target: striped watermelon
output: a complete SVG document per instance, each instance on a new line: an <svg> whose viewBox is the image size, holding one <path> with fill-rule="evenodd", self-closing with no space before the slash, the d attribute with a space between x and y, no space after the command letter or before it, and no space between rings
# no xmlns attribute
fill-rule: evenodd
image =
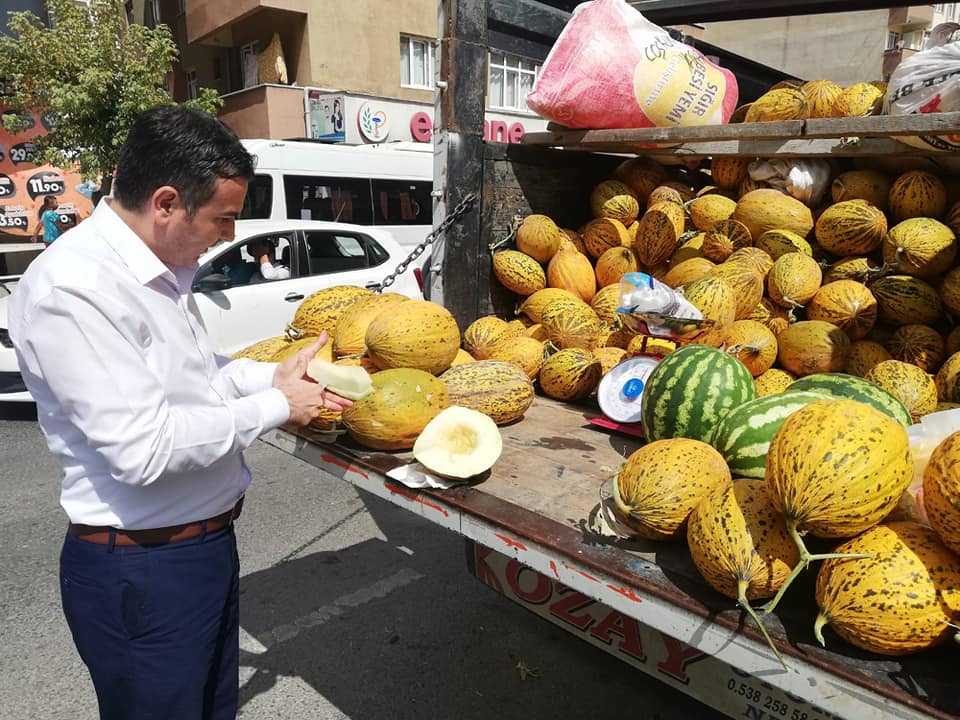
<svg viewBox="0 0 960 720"><path fill-rule="evenodd" d="M724 457L733 476L756 479L764 479L766 460L772 438L788 416L797 410L813 402L825 399L826 395L815 391L790 391L756 398L743 404L727 413L716 427L710 444Z"/></svg>
<svg viewBox="0 0 960 720"><path fill-rule="evenodd" d="M756 397L755 385L749 372L741 362L726 352L705 345L687 345L671 352L652 371L644 389L641 404L641 421L647 442L678 437L694 439L708 443L717 424L731 410Z"/></svg>
<svg viewBox="0 0 960 720"><path fill-rule="evenodd" d="M910 413L901 401L879 386L859 377L842 373L816 373L799 378L789 386L788 393L799 390L816 392L837 399L852 399L872 406L893 418L905 426L913 424Z"/></svg>

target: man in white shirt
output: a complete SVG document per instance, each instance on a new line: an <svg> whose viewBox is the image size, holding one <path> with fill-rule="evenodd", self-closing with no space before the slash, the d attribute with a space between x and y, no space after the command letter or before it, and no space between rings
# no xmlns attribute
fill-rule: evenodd
<svg viewBox="0 0 960 720"><path fill-rule="evenodd" d="M255 164L233 133L212 116L176 105L147 110L135 123L118 159L113 197L102 200L91 217L71 233L71 243L57 243L29 266L10 301L9 327L25 382L37 403L38 418L50 448L65 468L60 501L70 520L61 555L61 591L65 616L95 685L102 719L226 720L236 716L238 689L238 563L233 525L251 476L241 454L261 433L285 423L307 424L321 406L337 411L351 404L305 378L306 364L323 342L280 365L224 358L213 354L190 291L199 255L221 238L230 239Z"/></svg>
<svg viewBox="0 0 960 720"><path fill-rule="evenodd" d="M268 240L260 239L250 243L249 251L256 260L261 278L265 280L288 279L290 276L289 268L276 262L274 244Z"/></svg>

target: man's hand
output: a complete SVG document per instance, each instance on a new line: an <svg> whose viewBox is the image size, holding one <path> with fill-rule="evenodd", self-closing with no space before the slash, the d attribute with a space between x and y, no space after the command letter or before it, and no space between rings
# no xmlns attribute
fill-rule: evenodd
<svg viewBox="0 0 960 720"><path fill-rule="evenodd" d="M353 402L336 394L306 377L307 366L328 340L328 334L325 330L314 343L279 365L274 375L273 386L283 392L290 406L290 417L288 422L297 425L307 425L316 415L318 410L323 407L336 412L352 406Z"/></svg>

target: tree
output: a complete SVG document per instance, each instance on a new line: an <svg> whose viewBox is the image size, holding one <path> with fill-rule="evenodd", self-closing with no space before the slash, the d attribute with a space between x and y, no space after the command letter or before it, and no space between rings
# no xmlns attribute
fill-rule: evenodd
<svg viewBox="0 0 960 720"><path fill-rule="evenodd" d="M34 140L36 163L46 162L63 168L78 168L83 178L102 178L101 191L108 192L121 147L136 116L150 107L174 102L166 88L166 78L178 58L178 50L166 24L153 29L127 22L123 0L88 0L88 5L72 0L47 0L46 5L55 21L49 28L32 12L9 12L8 28L11 36L0 36L0 76L6 84L6 93L0 101L14 111L40 111L51 132ZM223 102L214 90L204 88L199 98L189 103L214 115ZM14 112L3 115L4 127L15 132L22 129L22 121Z"/></svg>

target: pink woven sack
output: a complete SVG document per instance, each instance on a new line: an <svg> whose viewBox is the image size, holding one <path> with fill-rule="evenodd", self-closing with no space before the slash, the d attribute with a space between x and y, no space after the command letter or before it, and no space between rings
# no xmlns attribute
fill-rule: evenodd
<svg viewBox="0 0 960 720"><path fill-rule="evenodd" d="M664 30L647 20L624 0L594 0L578 6L548 55L534 89L527 98L528 106L544 118L570 128L637 128L657 126L684 126L726 123L737 105L738 89L735 75L711 62L699 51L675 40Z"/></svg>

